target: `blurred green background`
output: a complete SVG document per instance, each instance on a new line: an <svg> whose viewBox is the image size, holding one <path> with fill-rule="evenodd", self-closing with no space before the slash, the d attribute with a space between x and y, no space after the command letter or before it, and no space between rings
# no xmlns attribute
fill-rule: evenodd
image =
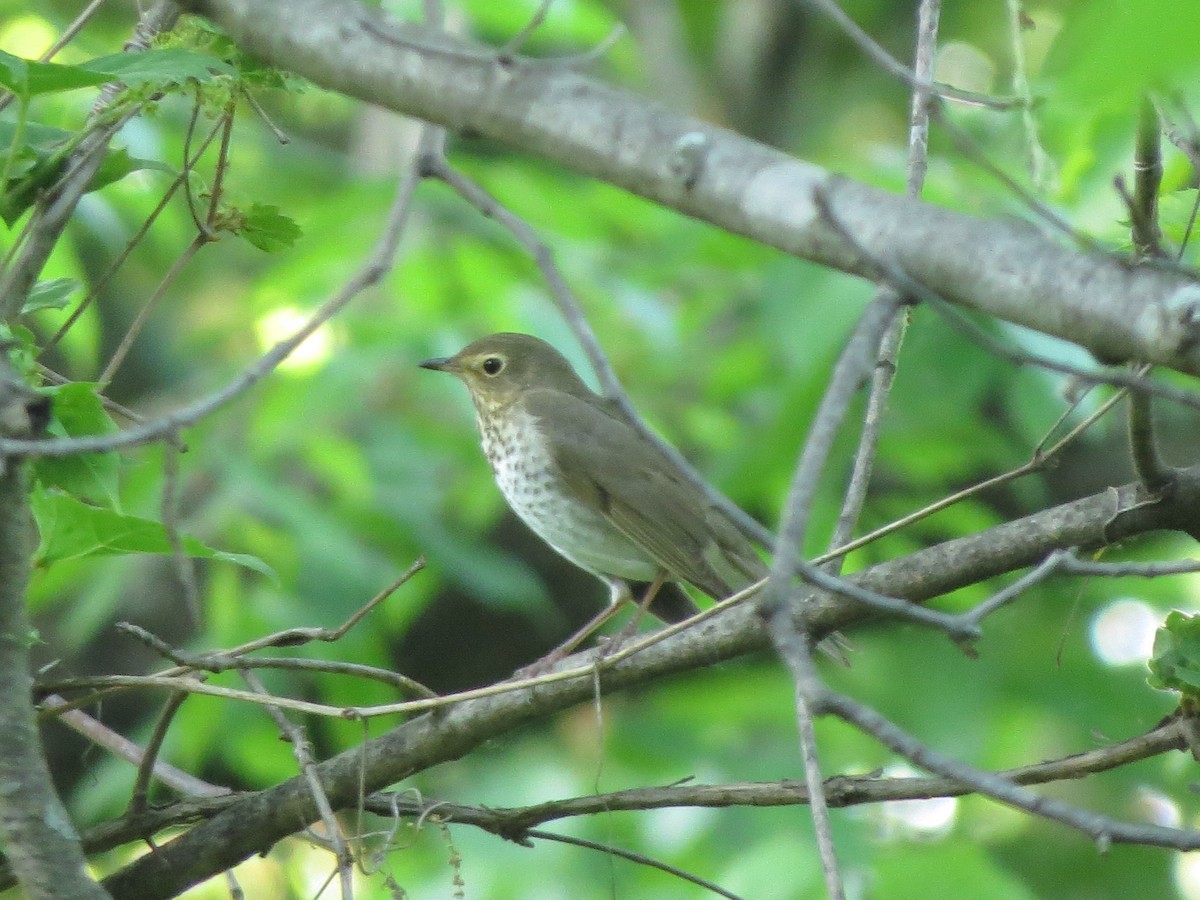
<svg viewBox="0 0 1200 900"><path fill-rule="evenodd" d="M489 683L537 657L600 607L605 589L556 557L507 512L476 443L471 406L461 386L415 367L493 330L531 331L584 364L533 263L504 230L434 183L422 184L395 268L253 391L188 431L181 464L182 526L212 547L261 558L279 580L225 562L201 562L202 622L192 625L170 560L157 555L92 556L58 561L36 572L29 599L56 675L152 671L160 662L112 625L127 619L189 649L223 648L290 626L337 625L423 553L429 567L338 643L299 652L394 668L442 692ZM784 256L493 143L452 137L450 159L526 220L550 246L640 412L740 505L771 526L828 371L873 286ZM341 285L370 250L415 139L416 124L289 79L284 88L253 87L255 97L291 142L282 146L245 102L238 111L225 187L231 206L275 205L303 230L294 247L267 254L233 234L202 250L167 291L106 395L149 416L224 385ZM827 677L945 753L988 768L1014 766L1077 752L1151 728L1175 703L1145 684L1148 639L1167 608L1195 609L1195 578L1156 581L1052 579L989 621L975 661L927 630L891 622L852 633L854 667ZM577 53L600 42L620 20L630 28L593 73L857 179L903 190L909 94L865 60L829 22L785 0L559 0L525 50L540 57ZM765 654L604 700L602 728L590 705L511 734L399 786L444 801L505 807L695 777L704 782L801 779L788 678ZM1137 100L1148 83L1198 99L1200 9L1166 0L1141 3L1063 1L1028 5L1024 42L1048 172L1033 186L1021 116L958 106L951 114L989 156L1089 235L1126 249L1128 226L1113 176L1130 177ZM833 811L839 854L854 897L1200 897L1196 855L1117 846L1102 854L1083 836L974 798ZM1013 367L963 339L927 310L916 310L886 422L862 532L1024 461L1066 407L1062 378ZM702 892L667 875L569 846L516 847L470 828L407 827L361 895L390 896L385 873L415 898L453 896L458 877L468 898L698 897ZM824 896L807 809L661 810L555 823L550 827L661 858L753 899ZM849 570L1130 479L1120 417L1110 415L1043 473L996 489L852 555ZM257 789L295 774L291 752L258 708L192 697L170 731L163 758L214 782ZM195 232L179 196L44 363L73 380L95 380L144 302ZM170 175L146 170L88 196L44 276L97 282L159 200ZM1174 754L1045 792L1121 819L1197 824L1192 761ZM939 77L966 88L1010 94L1013 52L1004 3L945 4ZM121 812L134 771L51 724L45 741L63 791L83 827ZM1020 202L933 128L927 198L981 216L1034 218ZM249 897L312 897L332 861L295 838L237 870ZM78 10L80 3L0 0L0 49L29 58L43 51ZM119 141L134 155L179 167L190 100L174 94L125 129ZM893 755L838 722L817 723L826 774L905 773ZM453 27L500 45L529 21L535 1L450 0ZM162 450L151 448L120 457L120 508L152 518L161 514ZM377 683L266 674L276 693L358 706L399 699ZM897 57L910 58L915 4L846 0L845 9ZM56 60L73 63L117 51L132 29L133 4L112 2ZM1168 149L1162 211L1168 239L1180 239L1197 189L1184 156ZM856 438L846 432L826 476L808 551L825 550ZM104 702L99 717L144 742L161 697L128 693ZM77 129L95 96L84 89L37 101L32 119ZM1195 420L1163 408L1162 440L1171 462L1193 461ZM362 741L361 726L315 719L305 723L323 756ZM997 323L984 325L1006 342L1085 364L1081 350ZM1194 552L1185 538L1165 537L1120 550L1122 558L1175 559ZM82 293L65 309L40 312L30 322L41 341L54 334ZM943 608L965 608L998 587L992 583L943 599ZM401 18L420 18L418 2L384 4ZM1106 397L1097 390L1068 421L1074 424ZM211 161L193 183L198 197L211 186ZM215 882L188 896L225 896Z"/></svg>

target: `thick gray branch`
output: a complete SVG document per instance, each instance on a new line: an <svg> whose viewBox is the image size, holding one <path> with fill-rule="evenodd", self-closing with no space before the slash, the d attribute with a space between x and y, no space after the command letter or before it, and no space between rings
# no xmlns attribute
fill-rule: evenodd
<svg viewBox="0 0 1200 900"><path fill-rule="evenodd" d="M464 132L480 134L542 156L724 228L815 262L872 278L877 269L850 246L819 212L813 196L820 192L833 216L869 257L883 259L947 299L1084 346L1104 362L1142 360L1200 375L1200 285L1184 275L1060 246L1027 224L979 219L857 183L763 145L580 75L563 63L497 57L497 51L417 25L397 23L351 0L186 0L182 5L215 21L242 47L269 63L302 74L321 86Z"/></svg>

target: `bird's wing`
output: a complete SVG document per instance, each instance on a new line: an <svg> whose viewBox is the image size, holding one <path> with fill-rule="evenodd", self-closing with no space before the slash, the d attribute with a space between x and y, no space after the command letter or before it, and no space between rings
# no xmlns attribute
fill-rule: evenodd
<svg viewBox="0 0 1200 900"><path fill-rule="evenodd" d="M551 419L555 426L541 429L567 488L583 501L597 506L614 526L649 553L671 577L688 582L714 598L723 598L760 577L766 569L745 538L708 502L702 491L681 475L663 453L622 420L606 413L600 405L566 393L532 390L525 396L526 409L539 420Z"/></svg>

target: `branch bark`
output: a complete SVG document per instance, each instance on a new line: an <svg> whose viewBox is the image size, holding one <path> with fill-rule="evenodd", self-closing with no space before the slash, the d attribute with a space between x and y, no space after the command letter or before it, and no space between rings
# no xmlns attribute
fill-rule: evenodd
<svg viewBox="0 0 1200 900"><path fill-rule="evenodd" d="M1060 246L1028 224L984 220L860 184L766 146L583 76L564 63L520 58L420 25L399 23L352 0L296 0L285 5L262 0L186 0L181 5L212 20L243 48L267 63L301 74L321 86L465 133L482 135L559 163L705 221L805 259L870 278L873 259L885 259L940 296L1016 324L1080 344L1104 362L1143 360L1195 375L1200 374L1200 284L1184 273ZM813 198L818 191L855 241L852 247L822 219Z"/></svg>

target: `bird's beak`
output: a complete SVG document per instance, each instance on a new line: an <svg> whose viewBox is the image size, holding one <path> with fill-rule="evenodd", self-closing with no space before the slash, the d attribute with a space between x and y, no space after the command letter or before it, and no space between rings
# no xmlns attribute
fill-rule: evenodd
<svg viewBox="0 0 1200 900"><path fill-rule="evenodd" d="M419 367L432 370L453 372L457 371L457 367L455 366L452 358L444 357L426 359L418 363Z"/></svg>

